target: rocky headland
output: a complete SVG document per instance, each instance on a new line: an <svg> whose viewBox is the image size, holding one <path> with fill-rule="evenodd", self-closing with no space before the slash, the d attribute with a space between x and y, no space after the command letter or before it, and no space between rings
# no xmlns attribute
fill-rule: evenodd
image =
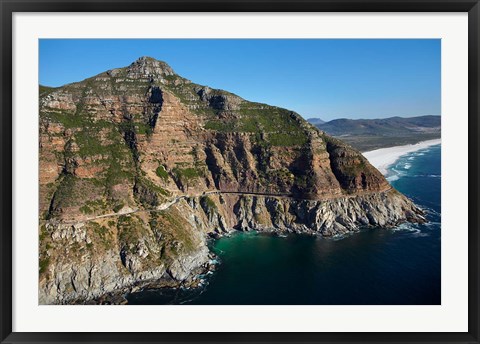
<svg viewBox="0 0 480 344"><path fill-rule="evenodd" d="M39 304L81 303L101 298L107 294L151 284L174 286L194 283L194 275L211 268L212 255L207 248L207 238L238 230L253 230L306 233L328 237L354 232L363 227L391 227L406 221L423 222L422 212L408 199L390 186L383 176L357 150L317 129L292 111L264 104L250 102L228 92L196 84L178 75L166 63L147 57L142 57L127 67L110 70L83 81L56 88L40 87L40 154L39 265Z"/></svg>

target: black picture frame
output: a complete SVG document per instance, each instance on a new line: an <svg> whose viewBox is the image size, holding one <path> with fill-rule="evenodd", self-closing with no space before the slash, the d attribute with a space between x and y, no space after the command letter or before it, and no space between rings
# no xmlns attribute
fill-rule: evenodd
<svg viewBox="0 0 480 344"><path fill-rule="evenodd" d="M479 66L479 26L480 5L478 0L402 0L302 0L298 1L288 0L235 0L231 1L211 0L143 0L139 1L117 0L77 0L73 1L59 0L0 0L1 21L0 60L0 102L1 106L0 125L0 215L1 219L0 242L0 340L4 343L101 343L180 343L211 342L266 343L279 342L283 343L320 342L350 343L367 342L444 343L479 343L479 232L479 132L479 85L480 81ZM12 15L16 12L186 12L194 12L468 12L468 159L469 193L468 197L469 223L468 234L469 238L468 249L469 264L468 269L468 332L462 333L277 333L92 333L28 333L12 332L12 235L14 230L12 220L12 51Z"/></svg>

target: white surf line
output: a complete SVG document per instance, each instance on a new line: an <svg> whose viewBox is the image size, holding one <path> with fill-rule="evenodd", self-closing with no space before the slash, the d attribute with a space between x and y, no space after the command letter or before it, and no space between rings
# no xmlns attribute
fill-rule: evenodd
<svg viewBox="0 0 480 344"><path fill-rule="evenodd" d="M394 164L400 157L406 154L420 150L426 148L430 146L437 145L441 143L441 139L434 139L420 142L416 144L413 144L401 146L396 146L387 148L383 148L362 153L365 158L384 175L388 174L387 173L387 168Z"/></svg>

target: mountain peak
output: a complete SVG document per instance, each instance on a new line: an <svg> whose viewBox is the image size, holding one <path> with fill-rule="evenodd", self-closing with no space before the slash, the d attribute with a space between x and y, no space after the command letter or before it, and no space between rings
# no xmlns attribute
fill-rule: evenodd
<svg viewBox="0 0 480 344"><path fill-rule="evenodd" d="M155 79L159 78L161 79L166 76L176 75L174 71L166 62L158 60L154 58L146 56L142 56L130 64L128 67L118 68L107 71L107 74L116 77L126 77L136 79L145 79L143 78Z"/></svg>
<svg viewBox="0 0 480 344"><path fill-rule="evenodd" d="M162 62L152 57L148 56L142 56L140 57L136 60L136 62L139 61L157 61Z"/></svg>
<svg viewBox="0 0 480 344"><path fill-rule="evenodd" d="M174 75L175 73L171 67L165 62L157 60L151 57L146 56L142 56L129 65L127 68L128 73L139 74L143 76L160 75L165 76Z"/></svg>
<svg viewBox="0 0 480 344"><path fill-rule="evenodd" d="M158 60L152 57L148 56L142 56L140 57L130 64L130 66L135 65L160 65L158 64L168 65L166 62Z"/></svg>

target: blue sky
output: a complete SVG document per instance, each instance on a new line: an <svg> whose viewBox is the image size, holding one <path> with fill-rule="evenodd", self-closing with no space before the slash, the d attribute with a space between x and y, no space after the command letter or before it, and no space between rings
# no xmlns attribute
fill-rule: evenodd
<svg viewBox="0 0 480 344"><path fill-rule="evenodd" d="M119 39L41 39L39 53L40 63L39 80L42 85L57 86L81 80L113 68L126 66L141 56L150 56L166 62L180 75L202 85L228 90L248 100L266 103L294 110L306 118L317 117L327 120L338 118L379 118L397 116L440 115L440 95L441 45L440 40L389 39L385 40L334 39L330 40L298 40L246 39L242 40L178 39L135 40Z"/></svg>

